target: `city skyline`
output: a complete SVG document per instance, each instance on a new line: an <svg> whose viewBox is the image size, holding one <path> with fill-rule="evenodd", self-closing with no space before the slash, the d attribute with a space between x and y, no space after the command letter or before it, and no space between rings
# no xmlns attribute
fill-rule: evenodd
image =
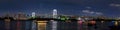
<svg viewBox="0 0 120 30"><path fill-rule="evenodd" d="M0 5L1 3L0 8L0 15L2 15L6 13L10 13L13 14L17 13L22 12L26 14L31 14L32 12L36 12L38 14L51 14L53 9L57 9L58 10L58 14L62 14L73 15L87 15L94 16L98 15L111 16L116 16L116 17L120 16L119 12L120 14L120 0L108 0L110 1L104 0L9 0L11 1L7 0L0 0Z"/></svg>

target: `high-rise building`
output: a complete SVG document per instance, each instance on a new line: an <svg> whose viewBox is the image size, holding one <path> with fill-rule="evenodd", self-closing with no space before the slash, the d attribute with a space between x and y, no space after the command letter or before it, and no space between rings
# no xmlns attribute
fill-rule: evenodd
<svg viewBox="0 0 120 30"><path fill-rule="evenodd" d="M35 17L35 12L32 12L32 17Z"/></svg>
<svg viewBox="0 0 120 30"><path fill-rule="evenodd" d="M57 9L53 9L53 18L57 18Z"/></svg>
<svg viewBox="0 0 120 30"><path fill-rule="evenodd" d="M51 20L52 24L52 30L57 30L57 21ZM53 9L53 18L57 18L57 9Z"/></svg>

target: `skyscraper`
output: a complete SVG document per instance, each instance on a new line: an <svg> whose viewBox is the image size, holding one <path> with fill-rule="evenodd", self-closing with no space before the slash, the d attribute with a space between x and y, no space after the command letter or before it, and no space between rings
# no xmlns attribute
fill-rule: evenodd
<svg viewBox="0 0 120 30"><path fill-rule="evenodd" d="M53 18L57 18L57 9L53 9Z"/></svg>
<svg viewBox="0 0 120 30"><path fill-rule="evenodd" d="M51 20L52 24L52 30L57 30L57 21ZM57 9L53 9L53 18L57 18Z"/></svg>
<svg viewBox="0 0 120 30"><path fill-rule="evenodd" d="M35 12L32 12L32 17L35 17Z"/></svg>

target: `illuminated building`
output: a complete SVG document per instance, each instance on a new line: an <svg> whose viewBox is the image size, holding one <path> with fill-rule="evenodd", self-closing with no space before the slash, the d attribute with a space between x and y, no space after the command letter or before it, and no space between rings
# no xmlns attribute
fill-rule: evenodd
<svg viewBox="0 0 120 30"><path fill-rule="evenodd" d="M53 9L53 18L57 18L57 10L55 9Z"/></svg>
<svg viewBox="0 0 120 30"><path fill-rule="evenodd" d="M35 12L32 12L32 17L35 17Z"/></svg>
<svg viewBox="0 0 120 30"><path fill-rule="evenodd" d="M57 21L51 20L52 24L52 30L57 30ZM57 18L57 9L53 9L53 18Z"/></svg>

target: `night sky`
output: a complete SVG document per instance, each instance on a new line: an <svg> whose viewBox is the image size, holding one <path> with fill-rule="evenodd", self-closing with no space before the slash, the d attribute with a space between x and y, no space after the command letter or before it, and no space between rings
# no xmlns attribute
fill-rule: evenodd
<svg viewBox="0 0 120 30"><path fill-rule="evenodd" d="M50 14L51 13L53 9L57 9L58 10L58 14L62 14L73 15L86 15L95 16L99 15L110 16L120 16L120 0L0 0L0 15L2 15L6 13L9 13L14 14L19 12L23 12L27 14L31 14L32 12L36 12L38 14Z"/></svg>

